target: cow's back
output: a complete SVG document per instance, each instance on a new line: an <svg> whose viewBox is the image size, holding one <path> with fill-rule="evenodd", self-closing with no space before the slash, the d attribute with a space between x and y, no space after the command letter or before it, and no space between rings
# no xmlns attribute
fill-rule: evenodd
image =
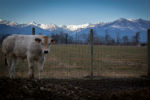
<svg viewBox="0 0 150 100"><path fill-rule="evenodd" d="M16 37L15 35L11 35L13 36L9 36L4 39L2 45L2 49L3 53L8 54L12 52L14 48Z"/></svg>
<svg viewBox="0 0 150 100"><path fill-rule="evenodd" d="M13 52L15 56L25 58L26 57L26 53L28 49L28 47L31 43L32 38L28 36L22 35L17 35L16 38Z"/></svg>
<svg viewBox="0 0 150 100"><path fill-rule="evenodd" d="M5 54L10 54L10 53L17 57L25 58L27 56L27 52L31 49L33 44L35 44L35 38L40 36L36 35L11 35L13 36L9 36L4 40L3 45L3 50Z"/></svg>

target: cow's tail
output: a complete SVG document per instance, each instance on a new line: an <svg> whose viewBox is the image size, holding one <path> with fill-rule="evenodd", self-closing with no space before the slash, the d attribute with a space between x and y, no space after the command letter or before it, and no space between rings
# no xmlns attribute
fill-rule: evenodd
<svg viewBox="0 0 150 100"><path fill-rule="evenodd" d="M5 65L7 66L8 65L7 60L6 53L5 55Z"/></svg>

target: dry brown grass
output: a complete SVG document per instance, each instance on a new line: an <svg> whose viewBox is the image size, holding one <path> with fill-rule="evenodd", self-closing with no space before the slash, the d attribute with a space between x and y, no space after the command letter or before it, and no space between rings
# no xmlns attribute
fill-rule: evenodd
<svg viewBox="0 0 150 100"><path fill-rule="evenodd" d="M96 45L98 46L94 46L94 75L97 76L119 77L138 77L142 75L146 75L147 73L147 48L145 47L135 47L129 46L131 47L125 46L100 46ZM45 78L82 78L87 76L90 75L90 46L88 45L53 45L50 53L47 57L46 63L44 67L43 75L41 75ZM28 77L28 73L27 60L23 61L21 60L17 66L15 75L18 77ZM1 49L0 51L0 57L1 55L0 62L0 76L8 76L8 70L6 66L4 64L4 56L1 52ZM38 70L36 66L35 67L35 76L38 77Z"/></svg>

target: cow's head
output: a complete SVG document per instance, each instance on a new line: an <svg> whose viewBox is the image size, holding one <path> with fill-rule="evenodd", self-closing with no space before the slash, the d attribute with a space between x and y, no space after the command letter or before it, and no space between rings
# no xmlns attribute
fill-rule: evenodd
<svg viewBox="0 0 150 100"><path fill-rule="evenodd" d="M48 54L50 48L52 43L55 43L55 40L47 36L45 36L41 35L40 39L39 37L35 38L35 41L41 45L42 51L44 54Z"/></svg>

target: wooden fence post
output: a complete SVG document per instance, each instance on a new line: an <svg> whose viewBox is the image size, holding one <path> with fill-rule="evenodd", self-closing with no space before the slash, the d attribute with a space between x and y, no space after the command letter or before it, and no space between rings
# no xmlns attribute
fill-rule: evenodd
<svg viewBox="0 0 150 100"><path fill-rule="evenodd" d="M150 29L148 29L148 41L147 39L148 43L147 41L148 47L147 46L148 49L148 77L150 77Z"/></svg>
<svg viewBox="0 0 150 100"><path fill-rule="evenodd" d="M91 63L90 74L90 78L93 79L93 29L91 29L90 32L90 40L91 50L90 48L91 52Z"/></svg>
<svg viewBox="0 0 150 100"><path fill-rule="evenodd" d="M32 31L32 35L35 35L35 28L33 26Z"/></svg>

